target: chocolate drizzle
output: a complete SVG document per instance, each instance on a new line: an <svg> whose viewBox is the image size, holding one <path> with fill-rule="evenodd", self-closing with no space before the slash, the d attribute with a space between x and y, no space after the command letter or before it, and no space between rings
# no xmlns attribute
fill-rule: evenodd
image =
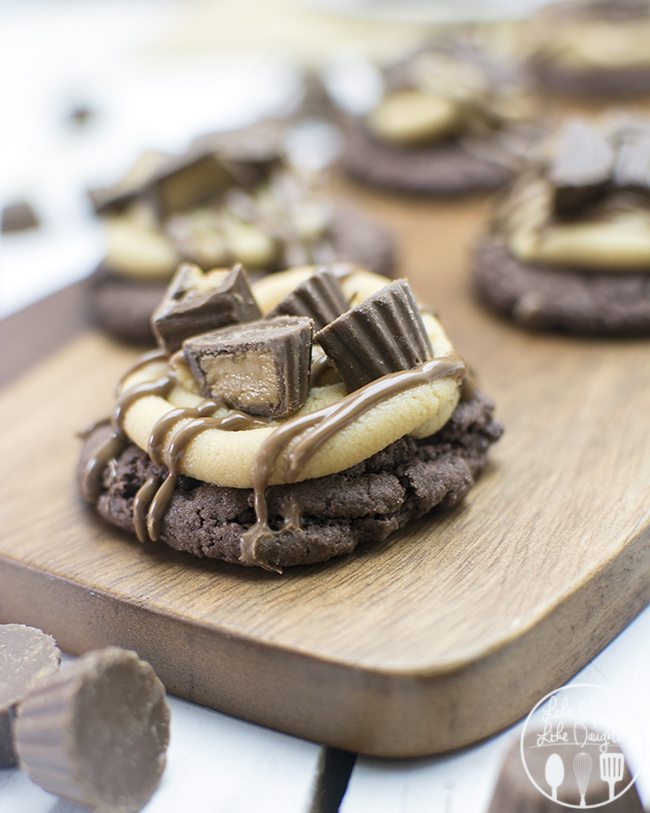
<svg viewBox="0 0 650 813"><path fill-rule="evenodd" d="M168 472L165 478L154 476L148 479L136 494L133 507L133 519L137 538L142 542L159 540L162 523L177 484L183 454L191 441L201 432L211 429L234 431L257 428L266 425L265 421L253 418L240 412L232 412L220 418L209 415L222 405L208 399L197 407L176 408L166 413L155 423L148 440L148 454L154 464L167 466Z"/></svg>
<svg viewBox="0 0 650 813"><path fill-rule="evenodd" d="M323 354L312 359L311 372L311 386L320 386L320 383L328 372L334 371L334 365L332 360L328 355Z"/></svg>
<svg viewBox="0 0 650 813"><path fill-rule="evenodd" d="M127 371L123 375L120 379L117 386L117 392L119 392L125 382L130 376L144 368L150 364L157 361L165 361L167 358L167 354L165 350L161 348L156 348L141 355Z"/></svg>
<svg viewBox="0 0 650 813"><path fill-rule="evenodd" d="M295 482L310 460L329 439L381 402L421 384L449 376L463 382L467 374L466 365L458 355L450 354L427 361L414 368L384 375L338 401L312 413L295 417L280 424L263 441L255 457L251 471L256 522L242 534L240 560L241 564L256 565L272 571L278 570L259 549L261 543L275 539L285 532L302 533L299 505L294 501L287 505L283 524L277 531L270 528L266 492L279 461L283 458L283 480L287 483ZM133 522L136 535L141 542L157 541L161 535L164 518L176 488L184 453L198 434L211 429L230 431L248 430L269 425L269 421L232 411L218 418L211 413L224 406L215 400L207 400L194 407L176 407L166 412L155 422L148 439L147 450L153 464L168 471L157 472L148 478L136 494L133 503ZM129 441L123 429L127 410L141 398L153 395L166 397L176 383L172 373L152 381L136 384L127 388L120 394L110 420L112 431L87 462L81 480L82 495L90 502L95 502L100 495L104 469L117 459ZM139 359L123 378L124 383L133 372L166 357L161 351L154 351Z"/></svg>
<svg viewBox="0 0 650 813"><path fill-rule="evenodd" d="M252 468L256 522L242 535L240 560L243 564L258 565L272 571L278 571L273 565L258 555L258 547L262 542L274 539L282 532L270 529L266 491L279 458L284 452L286 457L285 482L295 482L305 466L322 445L331 437L342 430L377 404L415 386L448 376L463 380L466 373L466 365L460 357L454 354L426 361L417 368L390 374L373 381L339 401L310 414L299 416L281 425L265 439L258 452ZM289 450L290 444L304 431L304 436Z"/></svg>
<svg viewBox="0 0 650 813"><path fill-rule="evenodd" d="M147 523L148 512L152 501L157 493L163 481L160 476L155 475L147 479L135 496L133 506L133 519L135 532L138 539L142 543L146 542L149 538Z"/></svg>
<svg viewBox="0 0 650 813"><path fill-rule="evenodd" d="M151 395L166 396L174 385L175 381L171 376L167 375L152 382L137 384L124 390L119 397L113 411L111 419L112 433L95 451L86 464L81 480L81 488L83 497L90 502L95 502L101 492L101 481L103 472L110 461L118 457L126 445L128 441L123 429L124 418L127 410L140 398ZM126 375L124 380L136 370L140 369L153 359L143 362L141 358Z"/></svg>

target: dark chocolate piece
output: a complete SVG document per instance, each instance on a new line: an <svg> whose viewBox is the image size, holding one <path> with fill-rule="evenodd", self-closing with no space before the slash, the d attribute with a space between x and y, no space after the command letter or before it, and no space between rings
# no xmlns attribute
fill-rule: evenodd
<svg viewBox="0 0 650 813"><path fill-rule="evenodd" d="M315 335L314 339L333 360L349 391L353 391L373 380L393 372L410 369L419 365L432 356L432 349L418 307L408 283L404 280L398 280L388 285L326 326Z"/></svg>
<svg viewBox="0 0 650 813"><path fill-rule="evenodd" d="M109 186L89 189L87 194L94 209L97 214L116 214L121 212L142 194L147 184L154 176L157 170L166 162L170 160L169 154L158 151L148 150L139 155L122 179L118 182Z"/></svg>
<svg viewBox="0 0 650 813"><path fill-rule="evenodd" d="M161 303L152 315L152 329L160 345L171 354L179 349L185 339L230 324L258 319L261 314L250 287L246 273L240 264L231 269L220 269L204 272L196 265L183 264L173 278Z"/></svg>
<svg viewBox="0 0 650 813"><path fill-rule="evenodd" d="M201 135L192 142L190 149L201 151L211 150L218 153L224 160L237 165L236 171L244 170L245 165L250 165L252 176L260 180L267 175L269 170L283 161L285 154L286 128L279 122L267 120L254 123L246 127L228 131L219 131Z"/></svg>
<svg viewBox="0 0 650 813"><path fill-rule="evenodd" d="M212 151L199 152L191 151L185 155L172 158L156 172L149 185L149 193L159 216L162 220L173 213L185 211L217 198L235 183L235 178L230 168Z"/></svg>
<svg viewBox="0 0 650 813"><path fill-rule="evenodd" d="M617 151L613 175L613 182L615 187L622 190L650 192L650 131L643 133L636 133L623 137Z"/></svg>
<svg viewBox="0 0 650 813"><path fill-rule="evenodd" d="M184 355L203 395L221 400L229 406L252 415L284 417L297 411L306 401L309 389L313 328L311 320L305 317L279 316L273 319L263 320L228 327L188 339L183 344Z"/></svg>
<svg viewBox="0 0 650 813"><path fill-rule="evenodd" d="M165 754L169 739L169 710L165 698L165 689L149 664L139 659L135 652L111 647L90 653L63 667L58 674L35 689L20 707L16 727L16 742L21 765L33 781L48 791L96 810L129 813L140 810L156 789L165 766Z"/></svg>
<svg viewBox="0 0 650 813"><path fill-rule="evenodd" d="M60 653L53 638L38 629L18 624L0 625L0 768L6 767L16 764L17 760L14 743L14 722L17 709L20 704L39 681L48 678L58 670L60 661Z"/></svg>
<svg viewBox="0 0 650 813"><path fill-rule="evenodd" d="M271 318L280 315L288 315L305 316L312 319L315 329L319 330L349 309L349 304L335 274L324 268L319 270L298 286L289 294L267 315Z"/></svg>
<svg viewBox="0 0 650 813"><path fill-rule="evenodd" d="M8 203L2 210L0 229L1 233L12 233L37 228L39 224L38 218L29 202L24 200L19 200Z"/></svg>
<svg viewBox="0 0 650 813"><path fill-rule="evenodd" d="M567 124L562 132L556 153L549 168L549 178L554 188L554 204L556 212L561 215L572 213L604 191L613 171L614 161L614 152L603 134L593 127L581 121L572 121Z"/></svg>
<svg viewBox="0 0 650 813"><path fill-rule="evenodd" d="M82 127L88 123L95 117L96 113L95 109L87 104L81 103L72 107L69 111L67 116L70 122L76 126Z"/></svg>

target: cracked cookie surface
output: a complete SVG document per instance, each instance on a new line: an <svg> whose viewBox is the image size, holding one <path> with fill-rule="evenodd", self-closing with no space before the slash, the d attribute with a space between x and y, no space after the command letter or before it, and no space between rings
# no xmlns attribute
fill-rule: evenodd
<svg viewBox="0 0 650 813"><path fill-rule="evenodd" d="M436 508L449 509L463 499L484 467L489 447L500 437L503 428L493 417L493 404L486 396L477 393L472 399L460 403L443 429L425 439L402 438L363 462L340 473L295 484L270 487L267 497L272 524L282 532L266 543L261 555L276 567L315 563L350 553L360 544L383 541L410 521ZM173 548L200 557L239 562L242 533L254 523L253 491L212 485L187 477L180 477L164 520L160 541ZM133 531L133 500L140 486L155 473L164 474L164 469L157 469L140 449L131 443L104 473L96 508L103 518L126 531ZM107 427L98 427L85 440L78 471L110 431ZM295 514L301 518L303 530L299 533L285 517Z"/></svg>

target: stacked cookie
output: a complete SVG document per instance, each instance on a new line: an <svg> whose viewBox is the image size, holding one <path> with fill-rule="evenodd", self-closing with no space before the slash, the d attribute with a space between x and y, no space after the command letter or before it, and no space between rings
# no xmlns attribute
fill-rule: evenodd
<svg viewBox="0 0 650 813"><path fill-rule="evenodd" d="M575 333L611 335L647 335L650 330L650 123L641 120L619 118L595 124L580 120L570 121L556 137L545 143L525 166L498 208L489 232L477 248L474 271L475 286L481 298L492 307L527 327L554 329Z"/></svg>
<svg viewBox="0 0 650 813"><path fill-rule="evenodd" d="M466 365L456 354L437 317L422 311L405 280L394 282L353 265L290 269L250 284L242 267L204 272L196 266L182 266L152 318L160 349L144 357L124 376L112 418L88 432L78 468L81 491L107 521L134 532L141 541L159 541L192 554L271 569L322 561L351 551L361 542L380 541L434 507L450 507L462 499L485 464L488 448L502 434L490 401L466 383Z"/></svg>
<svg viewBox="0 0 650 813"><path fill-rule="evenodd" d="M650 3L646 0L565 0L551 4L537 15L531 27L531 51L529 66L540 88L570 97L594 99L632 97L650 94Z"/></svg>
<svg viewBox="0 0 650 813"><path fill-rule="evenodd" d="M209 268L238 261L258 275L301 263L330 262L339 259L362 263L383 274L393 266L393 242L386 231L356 208L336 201L319 189L319 181L296 170L286 158L281 130L266 125L237 133L221 133L196 139L182 156L171 156L159 153L144 153L118 185L91 191L91 200L105 227L107 249L105 257L91 279L89 298L94 321L118 339L139 343L152 343L149 318L174 271L184 259Z"/></svg>
<svg viewBox="0 0 650 813"><path fill-rule="evenodd" d="M443 39L424 45L403 59L384 68L384 92L367 116L351 123L348 128L343 157L344 168L353 177L375 186L404 192L437 196L459 195L497 189L510 179L513 161L530 138L529 123L537 108L521 70L468 39Z"/></svg>

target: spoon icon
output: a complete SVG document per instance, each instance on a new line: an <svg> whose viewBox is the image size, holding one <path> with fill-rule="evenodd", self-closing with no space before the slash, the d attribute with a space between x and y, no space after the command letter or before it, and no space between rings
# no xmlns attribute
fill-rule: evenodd
<svg viewBox="0 0 650 813"><path fill-rule="evenodd" d="M545 779L551 790L551 797L553 801L557 801L557 788L563 783L565 775L564 762L558 753L552 753L547 759L545 767Z"/></svg>

